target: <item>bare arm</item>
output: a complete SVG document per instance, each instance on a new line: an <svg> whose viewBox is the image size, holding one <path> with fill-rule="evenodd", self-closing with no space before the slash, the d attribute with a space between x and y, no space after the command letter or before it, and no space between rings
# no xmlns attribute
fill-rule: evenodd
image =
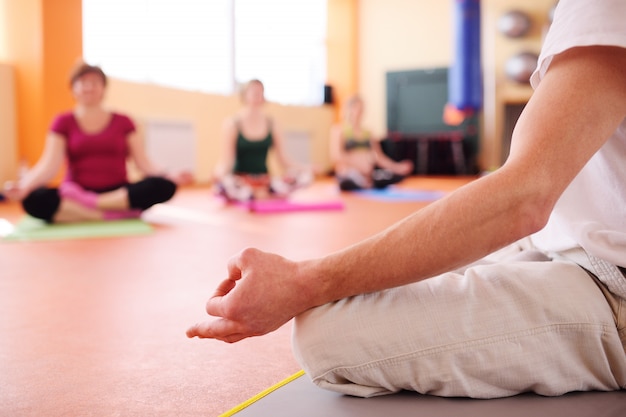
<svg viewBox="0 0 626 417"><path fill-rule="evenodd" d="M6 185L6 190L9 198L19 200L23 199L26 195L36 188L44 185L54 177L62 166L65 157L66 149L66 143L64 138L56 132L49 132L47 136L45 146L42 155L36 164L18 184L12 183Z"/></svg>
<svg viewBox="0 0 626 417"><path fill-rule="evenodd" d="M591 157L611 135L626 115L626 77L623 72L626 62L626 49L607 47L587 47L573 49L555 57L548 72L527 105L514 131L510 157L501 169L466 186L419 211L369 239L323 258L294 263L278 256L248 248L229 262L230 275L207 304L207 312L220 319L195 325L187 331L189 336L209 337L231 342L272 331L294 316L312 307L353 295L380 290L422 280L467 264L542 228L559 196ZM254 304L258 294L268 294Z"/></svg>
<svg viewBox="0 0 626 417"><path fill-rule="evenodd" d="M218 180L232 173L234 168L236 155L236 149L237 131L236 124L234 119L228 119L223 123L222 130L222 149L221 156L214 170L214 177Z"/></svg>
<svg viewBox="0 0 626 417"><path fill-rule="evenodd" d="M344 142L342 128L340 124L336 124L331 127L330 133L329 148L331 161L336 172L340 173L346 169L345 157L345 153L343 143Z"/></svg>
<svg viewBox="0 0 626 417"><path fill-rule="evenodd" d="M148 157L144 149L143 136L139 131L135 131L129 134L128 141L131 158L139 170L144 174L148 176L155 176L164 175L165 171L154 164Z"/></svg>
<svg viewBox="0 0 626 417"><path fill-rule="evenodd" d="M591 157L613 133L626 114L626 78L622 72L626 61L626 49L606 47L575 48L555 58L547 74L529 102L514 131L510 157L501 169L466 186L445 198L430 205L381 233L361 243L323 259L308 262L302 266L305 276L314 276L318 288L313 296L318 304L360 293L369 292L417 281L448 271L476 260L506 245L541 229L560 195Z"/></svg>
<svg viewBox="0 0 626 417"><path fill-rule="evenodd" d="M146 176L161 176L169 179L179 185L186 185L193 182L193 174L187 171L173 172L169 172L161 167L157 166L148 156L145 151L142 132L136 131L129 135L128 140L131 158L139 170Z"/></svg>
<svg viewBox="0 0 626 417"><path fill-rule="evenodd" d="M274 151L281 166L284 170L297 169L302 168L300 165L293 161L287 153L285 147L284 136L282 126L274 120L272 122L272 133L273 145Z"/></svg>

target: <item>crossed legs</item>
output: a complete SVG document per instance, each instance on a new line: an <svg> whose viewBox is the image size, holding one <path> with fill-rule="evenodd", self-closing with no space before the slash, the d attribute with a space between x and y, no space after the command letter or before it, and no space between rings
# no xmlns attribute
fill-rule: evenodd
<svg viewBox="0 0 626 417"><path fill-rule="evenodd" d="M70 182L61 184L59 188L39 188L30 193L23 201L23 206L26 212L32 216L51 222L68 222L98 220L109 220L140 217L142 211L156 204L169 200L175 192L176 184L167 179L159 177L150 177L136 183L130 184L108 191L100 193L82 189L79 185Z"/></svg>
<svg viewBox="0 0 626 417"><path fill-rule="evenodd" d="M536 261L520 252L515 260L479 263L465 269L409 285L381 292L352 297L312 309L295 318L293 339L295 355L311 379L321 387L346 394L365 397L409 390L436 395L490 398L514 395L526 391L552 396L578 390L614 390L626 387L626 355L617 331L613 313L598 285L584 270L575 264L561 261Z"/></svg>

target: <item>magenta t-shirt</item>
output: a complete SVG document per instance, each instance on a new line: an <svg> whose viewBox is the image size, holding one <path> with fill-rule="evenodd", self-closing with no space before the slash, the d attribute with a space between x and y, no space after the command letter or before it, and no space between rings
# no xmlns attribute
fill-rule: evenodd
<svg viewBox="0 0 626 417"><path fill-rule="evenodd" d="M128 135L135 131L135 126L130 118L124 115L113 113L109 123L102 131L95 133L87 133L82 130L72 112L68 112L57 116L51 126L50 130L61 135L66 138L68 169L66 179L77 183L86 189L97 191L107 190L127 183L126 161L129 154Z"/></svg>

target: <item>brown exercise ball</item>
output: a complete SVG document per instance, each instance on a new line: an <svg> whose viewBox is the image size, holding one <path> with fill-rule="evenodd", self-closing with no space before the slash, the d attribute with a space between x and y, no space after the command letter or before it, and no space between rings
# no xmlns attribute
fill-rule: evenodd
<svg viewBox="0 0 626 417"><path fill-rule="evenodd" d="M531 26L531 19L527 13L517 10L512 10L502 15L497 22L498 30L504 35L511 38L517 38L522 37L527 34Z"/></svg>
<svg viewBox="0 0 626 417"><path fill-rule="evenodd" d="M531 52L522 52L515 55L508 59L505 64L505 74L509 79L518 83L529 83L530 77L536 68L537 65L538 55Z"/></svg>

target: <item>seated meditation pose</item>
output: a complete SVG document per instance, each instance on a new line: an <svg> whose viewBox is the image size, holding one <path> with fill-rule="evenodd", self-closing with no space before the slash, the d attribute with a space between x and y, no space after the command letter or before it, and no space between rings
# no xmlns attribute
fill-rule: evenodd
<svg viewBox="0 0 626 417"><path fill-rule="evenodd" d="M18 181L5 184L5 192L9 198L22 202L24 210L30 215L50 223L62 223L82 221L123 219L140 217L142 212L155 204L167 201L174 195L178 184L191 182L191 174L185 172L168 174L157 168L146 156L141 139L132 120L126 115L110 111L102 106L108 78L100 67L79 63L74 69L70 78L70 85L76 104L73 110L58 115L51 124L42 156L31 170ZM126 164L129 157L144 176L140 181L132 183L128 181ZM65 163L66 175L57 188L47 186Z"/></svg>
<svg viewBox="0 0 626 417"><path fill-rule="evenodd" d="M319 258L293 260L253 248L245 248L228 262L228 275L205 306L212 318L189 327L187 335L233 342L271 332L295 317L293 324L293 354L316 385L342 393L365 397L409 390L441 396L487 398L510 396L529 391L553 397L572 391L608 391L626 389L626 23L625 0L559 0L531 80L534 91L515 126L509 155L502 167L462 187L365 240Z"/></svg>
<svg viewBox="0 0 626 417"><path fill-rule="evenodd" d="M294 162L286 154L281 126L264 109L265 100L264 93L264 86L261 81L254 79L245 84L241 91L242 108L232 117L225 121L223 127L222 156L214 171L214 180L217 186L217 192L228 200L239 201L246 201L256 198L285 197L296 189L310 184L314 178L312 170ZM280 176L270 175L268 167L268 152L273 149L284 175Z"/></svg>
<svg viewBox="0 0 626 417"><path fill-rule="evenodd" d="M410 160L395 161L387 156L383 151L379 139L373 137L370 131L362 126L362 118L364 107L363 100L355 94L346 101L344 112L344 121L335 125L331 128L330 146L330 153L335 175L341 190L346 191L374 188L380 189L399 182L413 171L413 164Z"/></svg>

